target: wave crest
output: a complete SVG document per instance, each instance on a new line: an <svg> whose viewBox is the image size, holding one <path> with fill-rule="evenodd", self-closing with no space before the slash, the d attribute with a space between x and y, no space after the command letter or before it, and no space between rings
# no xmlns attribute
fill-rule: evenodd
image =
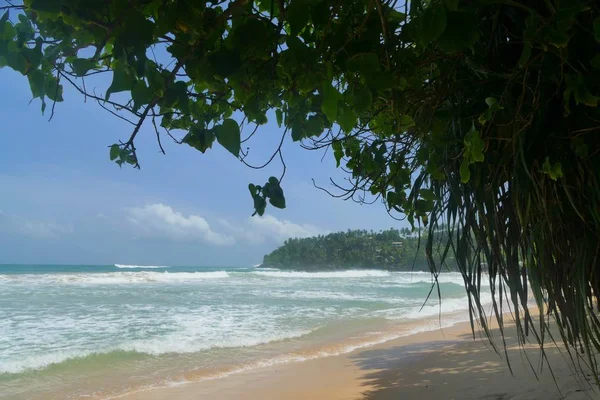
<svg viewBox="0 0 600 400"><path fill-rule="evenodd" d="M252 273L257 275L280 278L352 278L375 277L385 277L390 276L390 272L382 270L347 270L345 271L310 272L298 271L253 271Z"/></svg>
<svg viewBox="0 0 600 400"><path fill-rule="evenodd" d="M123 272L64 274L40 274L6 275L0 276L0 281L5 284L70 284L93 285L132 284L153 283L181 283L201 281L209 279L222 279L229 278L228 271L196 272L181 272L175 273L143 271L138 272Z"/></svg>
<svg viewBox="0 0 600 400"><path fill-rule="evenodd" d="M118 264L114 264L115 267L121 269L164 269L169 268L169 266L149 265L138 265Z"/></svg>

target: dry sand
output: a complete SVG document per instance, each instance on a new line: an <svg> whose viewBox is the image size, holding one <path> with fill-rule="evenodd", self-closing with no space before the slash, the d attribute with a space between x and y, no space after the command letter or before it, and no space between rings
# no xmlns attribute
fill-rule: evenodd
<svg viewBox="0 0 600 400"><path fill-rule="evenodd" d="M504 358L492 350L486 339L473 339L469 324L458 324L453 327L409 336L341 355L257 369L220 378L130 394L122 398L128 400L254 399L319 400L483 399L488 400L531 399L600 399L598 389L573 373L566 351L549 346L547 352L556 380L556 385L547 366L539 373L540 357L539 350L533 346L528 347L527 354L538 375L537 379L514 336L514 330L507 329L508 354L514 375L510 371ZM501 348L501 338L498 331L493 331L497 343Z"/></svg>

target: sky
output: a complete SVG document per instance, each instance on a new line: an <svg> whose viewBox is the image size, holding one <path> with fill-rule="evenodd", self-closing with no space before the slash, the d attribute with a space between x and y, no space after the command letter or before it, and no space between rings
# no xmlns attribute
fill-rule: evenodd
<svg viewBox="0 0 600 400"><path fill-rule="evenodd" d="M65 102L57 104L54 117L49 122L50 106L42 116L39 99L32 100L27 79L14 71L0 68L0 234L0 264L109 264L219 266L252 266L261 262L263 255L275 249L289 237L303 237L349 229L387 229L407 226L388 217L382 204L364 205L333 198L312 186L312 181L329 188L329 178L344 179L343 171L336 169L332 154L304 150L290 139L284 143L283 154L288 168L282 186L285 192L287 207L282 211L269 206L263 217L252 217L252 201L247 188L249 183L262 184L272 175L280 177L282 165L275 161L265 169L253 171L216 143L205 155L186 145L178 145L164 135L162 139L167 155L160 154L152 126L147 123L137 136L136 144L141 171L124 165L122 169L109 160L109 145L128 138L133 127L103 110L93 101L87 101L72 89L65 87ZM249 163L262 164L275 150L282 132L273 122L260 128L249 144ZM110 76L99 78L88 89L102 94L109 85Z"/></svg>

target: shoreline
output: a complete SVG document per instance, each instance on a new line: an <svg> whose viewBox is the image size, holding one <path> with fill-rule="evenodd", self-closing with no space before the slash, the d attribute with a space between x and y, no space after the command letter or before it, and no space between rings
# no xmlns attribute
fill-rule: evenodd
<svg viewBox="0 0 600 400"><path fill-rule="evenodd" d="M346 400L429 399L553 399L566 398L570 400L594 398L600 397L598 390L572 373L572 367L555 347L547 347L546 352L557 381L556 386L546 365L536 381L536 376L520 352L512 327L507 328L507 350L514 376L512 376L503 355L494 352L485 338L473 337L469 322L459 322L449 327L421 332L354 349L346 353L259 367L208 379L181 383L168 387L150 388L124 394L114 398L129 400L150 400L214 398L219 399L334 399ZM540 359L539 350L528 344L526 353L532 365L538 367ZM502 342L498 332L494 327L495 343L500 347Z"/></svg>
<svg viewBox="0 0 600 400"><path fill-rule="evenodd" d="M183 387L218 380L232 378L242 374L251 374L265 370L282 368L291 365L295 365L327 358L346 356L355 352L385 345L387 343L411 338L437 331L441 332L458 324L468 324L468 317L462 312L450 312L438 318L429 317L421 318L408 318L400 324L391 324L386 327L382 325L374 325L375 331L363 331L356 336L355 334L345 335L335 341L282 353L266 358L259 359L249 363L236 364L216 369L202 369L190 371L181 375L181 379L172 382L140 387L126 393L121 393L100 398L116 399L129 398L134 395L177 387Z"/></svg>

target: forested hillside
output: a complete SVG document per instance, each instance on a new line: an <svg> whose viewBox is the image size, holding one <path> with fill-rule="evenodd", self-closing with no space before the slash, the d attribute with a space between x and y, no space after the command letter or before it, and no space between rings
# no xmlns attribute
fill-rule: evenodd
<svg viewBox="0 0 600 400"><path fill-rule="evenodd" d="M417 269L427 270L425 258L425 240L421 236L421 241L408 229L391 229L378 232L363 230L351 230L305 238L293 238L288 240L280 247L264 257L262 267L273 267L285 269L299 269L306 270L356 268Z"/></svg>

